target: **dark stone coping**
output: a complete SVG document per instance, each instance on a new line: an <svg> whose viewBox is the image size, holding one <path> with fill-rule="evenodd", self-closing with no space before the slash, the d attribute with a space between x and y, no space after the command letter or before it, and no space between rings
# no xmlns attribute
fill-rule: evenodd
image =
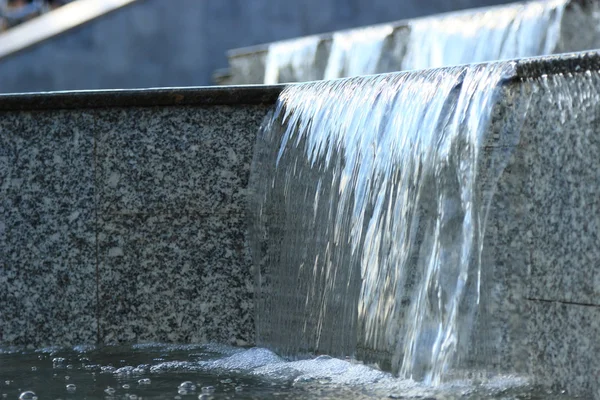
<svg viewBox="0 0 600 400"><path fill-rule="evenodd" d="M174 106L197 105L205 106L228 105L247 105L274 104L284 85L269 86L263 85L247 85L245 86L228 86L169 88L114 90L76 91L29 93L7 94L0 95L0 110L72 109L94 108Z"/></svg>
<svg viewBox="0 0 600 400"><path fill-rule="evenodd" d="M144 107L199 105L204 106L227 105L249 105L274 104L285 85L245 85L241 86L227 86L115 90L83 91L8 94L0 95L0 110L70 109L79 108ZM600 50L588 52L572 53L516 60L514 76L508 80L516 81L561 73L579 73L591 70L600 71Z"/></svg>
<svg viewBox="0 0 600 400"><path fill-rule="evenodd" d="M544 75L550 75L572 73L578 73L595 70L600 72L600 50L593 50L584 52L568 53L546 56L522 59L517 61L516 70L517 77L522 79L535 78Z"/></svg>

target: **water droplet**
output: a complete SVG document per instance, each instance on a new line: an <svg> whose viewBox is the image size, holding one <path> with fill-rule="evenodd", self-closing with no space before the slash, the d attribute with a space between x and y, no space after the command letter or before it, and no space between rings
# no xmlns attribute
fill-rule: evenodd
<svg viewBox="0 0 600 400"><path fill-rule="evenodd" d="M213 397L207 394L200 394L198 397L199 400L203 400L212 398Z"/></svg>
<svg viewBox="0 0 600 400"><path fill-rule="evenodd" d="M238 392L239 392L243 391L243 387L241 386L237 386L236 388L235 386L235 391Z"/></svg>
<svg viewBox="0 0 600 400"><path fill-rule="evenodd" d="M73 365L71 364L69 364L65 367L68 369L73 369Z"/></svg>
<svg viewBox="0 0 600 400"><path fill-rule="evenodd" d="M76 391L76 385L74 384L68 384L67 383L66 388L67 391L72 393Z"/></svg>
<svg viewBox="0 0 600 400"><path fill-rule="evenodd" d="M130 385L128 384L123 384L122 387L124 389L129 389L130 387Z"/></svg>
<svg viewBox="0 0 600 400"><path fill-rule="evenodd" d="M35 393L31 391L24 391L26 392L22 392L19 397L19 400L33 400L37 399L37 397Z"/></svg>
<svg viewBox="0 0 600 400"><path fill-rule="evenodd" d="M37 367L33 366L32 365L31 369L33 372L37 371Z"/></svg>
<svg viewBox="0 0 600 400"><path fill-rule="evenodd" d="M130 394L132 395L129 395L129 399L132 400L137 400L138 398L138 396L134 394Z"/></svg>
<svg viewBox="0 0 600 400"><path fill-rule="evenodd" d="M70 378L71 377L67 375L66 377L65 375L65 380L69 380Z"/></svg>
<svg viewBox="0 0 600 400"><path fill-rule="evenodd" d="M182 382L179 386L179 389L191 390L195 390L196 389L196 385L193 382L189 381L184 381L186 382Z"/></svg>
<svg viewBox="0 0 600 400"><path fill-rule="evenodd" d="M143 385L149 385L151 382L152 381L148 378L143 378L138 380L138 384Z"/></svg>
<svg viewBox="0 0 600 400"><path fill-rule="evenodd" d="M106 394L111 395L115 394L116 390L113 388L109 386L110 387L107 387L104 391Z"/></svg>
<svg viewBox="0 0 600 400"><path fill-rule="evenodd" d="M207 387L202 387L202 392L206 394L214 393L216 389L215 388L214 386L205 386Z"/></svg>
<svg viewBox="0 0 600 400"><path fill-rule="evenodd" d="M11 381L10 380L6 380L5 383L6 385L10 385Z"/></svg>

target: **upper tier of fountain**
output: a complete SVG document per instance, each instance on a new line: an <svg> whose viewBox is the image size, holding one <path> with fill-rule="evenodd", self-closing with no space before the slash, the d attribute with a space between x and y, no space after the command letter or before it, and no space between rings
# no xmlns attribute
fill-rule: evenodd
<svg viewBox="0 0 600 400"><path fill-rule="evenodd" d="M588 50L600 47L600 38L595 27L600 23L599 2L591 0L542 0L461 11L325 34L233 50L228 53L230 67L229 71L216 77L217 81L224 84L248 84L308 81L413 69L419 69L497 60Z"/></svg>

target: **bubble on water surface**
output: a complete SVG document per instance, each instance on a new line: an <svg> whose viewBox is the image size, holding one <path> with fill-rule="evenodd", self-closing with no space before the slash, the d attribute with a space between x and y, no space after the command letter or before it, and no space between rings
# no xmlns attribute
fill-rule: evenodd
<svg viewBox="0 0 600 400"><path fill-rule="evenodd" d="M74 384L68 384L67 383L66 388L67 391L72 393L76 391L76 385Z"/></svg>
<svg viewBox="0 0 600 400"><path fill-rule="evenodd" d="M132 366L125 366L118 369L113 372L116 375L130 375L134 373L135 372L135 368Z"/></svg>
<svg viewBox="0 0 600 400"><path fill-rule="evenodd" d="M32 391L24 391L26 392L22 392L19 397L19 400L37 400L37 395Z"/></svg>
<svg viewBox="0 0 600 400"><path fill-rule="evenodd" d="M178 393L182 395L186 395L195 392L196 388L196 386L193 382L189 381L186 381L181 383L178 387Z"/></svg>
<svg viewBox="0 0 600 400"><path fill-rule="evenodd" d="M205 386L207 387L202 387L202 392L206 394L210 394L215 392L216 390L214 386Z"/></svg>

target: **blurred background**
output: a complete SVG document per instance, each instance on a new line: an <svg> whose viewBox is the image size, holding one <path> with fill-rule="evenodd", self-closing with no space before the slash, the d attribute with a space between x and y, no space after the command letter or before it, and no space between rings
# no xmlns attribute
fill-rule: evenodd
<svg viewBox="0 0 600 400"><path fill-rule="evenodd" d="M214 71L227 67L227 50L302 36L468 8L509 3L505 0L190 0L0 0L0 92L15 92L212 85Z"/></svg>

